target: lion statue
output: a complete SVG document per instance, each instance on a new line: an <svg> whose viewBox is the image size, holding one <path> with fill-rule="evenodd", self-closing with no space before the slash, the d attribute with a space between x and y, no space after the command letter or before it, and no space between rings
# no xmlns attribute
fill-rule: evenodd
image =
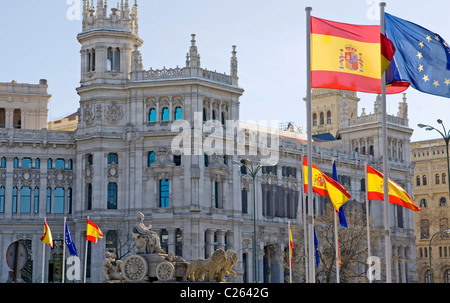
<svg viewBox="0 0 450 303"><path fill-rule="evenodd" d="M206 279L211 282L213 281L222 282L227 275L231 275L236 276L236 274L231 268L237 263L238 259L237 253L233 250L229 250L226 252L222 249L218 249L212 254L210 258L206 259L199 259L192 262L189 266L187 271L185 275L185 280L194 281L203 281Z"/></svg>

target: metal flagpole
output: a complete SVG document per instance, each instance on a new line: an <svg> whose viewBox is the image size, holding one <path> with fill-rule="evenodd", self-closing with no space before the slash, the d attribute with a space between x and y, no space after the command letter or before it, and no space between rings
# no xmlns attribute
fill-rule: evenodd
<svg viewBox="0 0 450 303"><path fill-rule="evenodd" d="M368 189L367 170L367 162L364 163L365 167L365 180L366 200L366 220L367 232L368 258L372 257L371 256L370 231L370 218L369 209L370 211L368 196ZM372 283L372 281L373 280L369 279L369 283Z"/></svg>
<svg viewBox="0 0 450 303"><path fill-rule="evenodd" d="M383 148L383 174L384 178L383 182L384 194L384 212L385 234L385 246L386 268L386 283L391 283L391 258L390 235L389 208L388 175L388 158L387 135L387 121L386 98L386 76L384 71L381 78L381 89L382 111L382 126ZM382 34L385 35L385 22L384 13L386 3L380 1L380 29Z"/></svg>
<svg viewBox="0 0 450 303"><path fill-rule="evenodd" d="M307 104L307 137L308 143L307 143L308 177L308 215L309 237L309 283L315 283L314 272L314 247L313 224L313 198L312 189L312 124L311 101L311 25L310 21L312 8L310 7L305 7L306 15L306 37L307 35L306 48L307 60L306 64L307 68L307 90L306 94Z"/></svg>
<svg viewBox="0 0 450 303"><path fill-rule="evenodd" d="M339 272L339 254L338 235L338 226L337 221L338 221L337 217L338 215L333 206L334 214L334 220L335 238L335 246L336 254L335 252L336 258L336 279L337 283L340 283Z"/></svg>
<svg viewBox="0 0 450 303"><path fill-rule="evenodd" d="M337 283L340 283L339 270L339 253L338 234L338 214L334 208L334 206L333 205L334 215L334 220L335 238L335 248L336 266L336 279ZM335 163L335 159L336 158L332 157L332 163Z"/></svg>
<svg viewBox="0 0 450 303"><path fill-rule="evenodd" d="M308 243L307 238L308 240L307 229L307 225L306 200L306 196L304 188L305 183L303 169L304 169L303 164L303 159L304 155L302 154L302 181L303 185L302 188L303 196L302 194L303 215L303 222L304 232L305 262L305 280L307 284L309 281L309 266L308 259L309 261L308 252Z"/></svg>
<svg viewBox="0 0 450 303"><path fill-rule="evenodd" d="M86 278L87 262L88 245L87 234L87 230L86 233L86 239L85 250L85 254L84 271L84 276L83 283L86 283ZM89 216L87 216L87 220L89 220Z"/></svg>
<svg viewBox="0 0 450 303"><path fill-rule="evenodd" d="M65 238L66 232L66 228L65 230L66 222L66 217L64 217L64 228L63 239L64 237L63 244L63 256L62 273L62 283L65 283L65 256L66 240L66 236Z"/></svg>

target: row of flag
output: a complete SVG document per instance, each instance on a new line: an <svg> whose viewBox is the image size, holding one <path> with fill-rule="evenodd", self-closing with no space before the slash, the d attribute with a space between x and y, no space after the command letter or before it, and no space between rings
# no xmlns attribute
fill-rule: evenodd
<svg viewBox="0 0 450 303"><path fill-rule="evenodd" d="M103 234L101 230L95 223L88 219L87 218L86 240L96 243L98 238L103 238ZM74 242L70 233L69 227L65 221L65 232L64 230L65 237L65 241L64 239L65 244L69 250L69 253L72 255L79 256ZM53 239L51 231L46 221L44 221L44 233L40 240L42 243L49 244L52 249L53 247Z"/></svg>
<svg viewBox="0 0 450 303"><path fill-rule="evenodd" d="M386 94L395 94L403 92L410 86L419 91L437 96L450 97L450 47L440 35L412 22L384 13L385 23L385 35L381 34L379 25L358 25L336 22L315 17L311 17L311 88L330 88L381 94L381 75L386 71Z"/></svg>
<svg viewBox="0 0 450 303"><path fill-rule="evenodd" d="M348 192L338 181L336 164L333 160L332 172L333 178L322 172L312 163L313 170L312 177L313 183L312 187L314 192L321 196L329 198L339 218L340 224L343 227L348 228L347 221L345 217L343 206L351 196ZM366 165L367 191L367 200L375 200L384 201L384 177L382 173L367 164ZM407 192L398 184L388 177L389 203L397 204L414 211L421 211L421 209L414 204L414 202ZM303 157L304 187L304 192L308 193L307 179L308 181L308 170L306 157ZM314 240L315 262L317 268L320 263L320 259L316 232L314 227ZM292 257L294 246L291 227L289 224L289 244L290 266L293 267ZM336 245L338 266L340 267L342 264L338 237L336 236Z"/></svg>

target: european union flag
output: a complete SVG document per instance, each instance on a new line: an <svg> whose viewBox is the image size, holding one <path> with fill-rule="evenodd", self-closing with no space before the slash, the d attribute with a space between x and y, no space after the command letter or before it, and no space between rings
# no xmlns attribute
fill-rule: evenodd
<svg viewBox="0 0 450 303"><path fill-rule="evenodd" d="M316 267L318 267L320 263L320 259L318 247L318 242L315 229L314 227L314 241L315 251L315 255Z"/></svg>
<svg viewBox="0 0 450 303"><path fill-rule="evenodd" d="M68 227L67 222L65 224L65 243L69 250L71 256L72 255L78 256L77 252L76 247L73 241Z"/></svg>
<svg viewBox="0 0 450 303"><path fill-rule="evenodd" d="M396 50L392 61L394 76L397 80L408 81L412 87L422 92L445 97L450 97L450 49L448 45L440 35L413 23L385 13L386 35L393 43Z"/></svg>

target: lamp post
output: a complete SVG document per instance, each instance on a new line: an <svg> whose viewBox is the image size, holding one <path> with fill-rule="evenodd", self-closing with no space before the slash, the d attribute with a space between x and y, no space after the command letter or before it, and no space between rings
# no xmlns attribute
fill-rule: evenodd
<svg viewBox="0 0 450 303"><path fill-rule="evenodd" d="M432 236L429 242L429 255L430 271L430 275L431 283L434 283L434 276L432 264L431 260L432 258L431 244L434 237L439 234L444 233L450 234L450 229L444 229L446 230L439 231Z"/></svg>
<svg viewBox="0 0 450 303"><path fill-rule="evenodd" d="M429 125L422 124L418 124L419 129L420 128L424 128L425 126L426 131L436 130L443 138L446 144L446 148L447 166L447 181L449 188L449 199L450 197L450 170L449 151L450 129L448 132L447 132L442 120L438 119L437 121L441 126L442 124L443 132Z"/></svg>
<svg viewBox="0 0 450 303"><path fill-rule="evenodd" d="M254 270L254 283L257 283L258 279L257 262L257 251L256 242L257 244L256 237L256 189L255 179L258 172L262 167L263 166L259 164L255 167L254 168L253 164L247 159L242 163L235 161L232 162L240 167L243 166L249 171L252 178L253 183L253 226L254 230L253 241L253 252L254 266L253 264Z"/></svg>

